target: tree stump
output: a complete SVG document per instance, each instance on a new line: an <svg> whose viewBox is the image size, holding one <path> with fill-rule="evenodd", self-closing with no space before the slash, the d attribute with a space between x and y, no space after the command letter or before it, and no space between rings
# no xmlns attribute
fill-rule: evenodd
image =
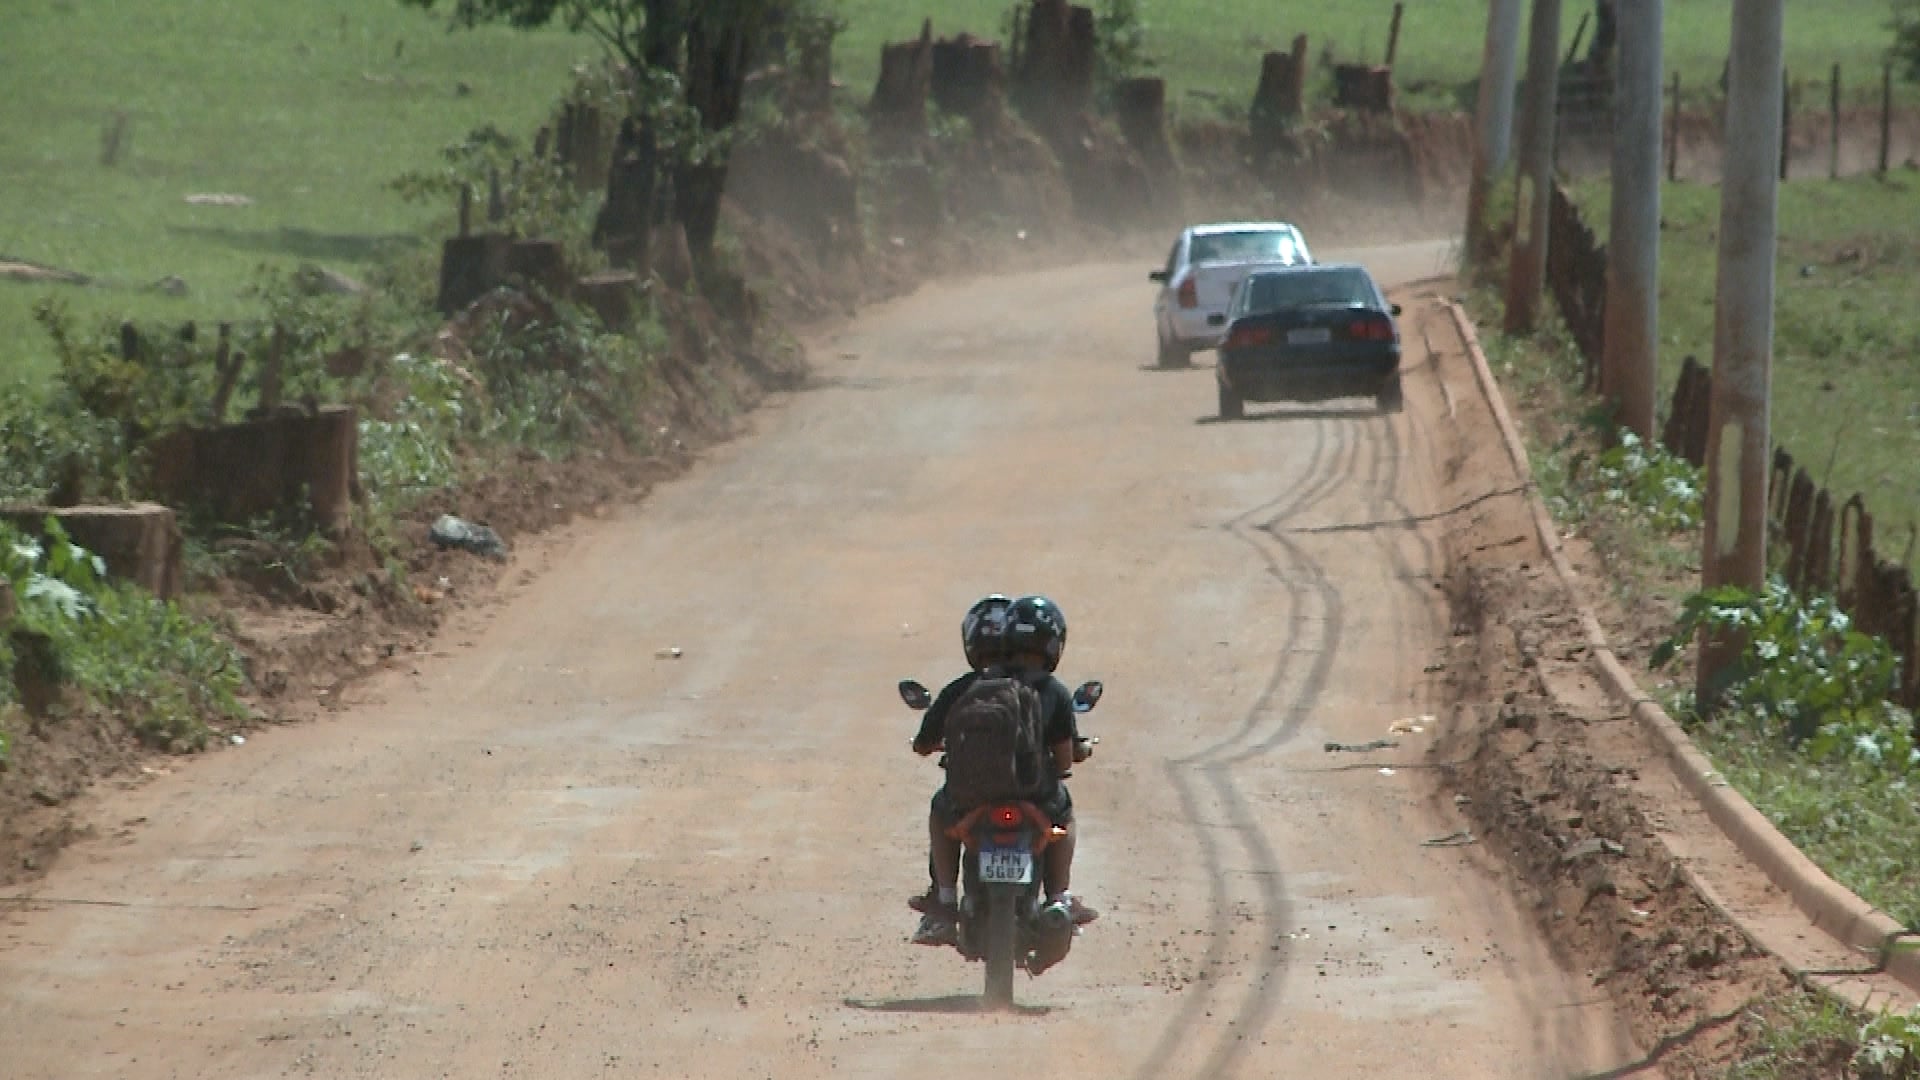
<svg viewBox="0 0 1920 1080"><path fill-rule="evenodd" d="M848 247L859 234L859 179L844 159L819 146L804 143L791 132L774 129L759 132L750 140L736 146L731 157L728 198L756 217L776 219L792 228L798 237L822 255Z"/></svg>
<svg viewBox="0 0 1920 1080"><path fill-rule="evenodd" d="M597 216L592 238L593 247L606 253L614 267L632 269L644 276L650 260L651 234L661 179L657 133L646 123L628 117L622 120L615 145L614 158L608 177L606 197Z"/></svg>
<svg viewBox="0 0 1920 1080"><path fill-rule="evenodd" d="M152 486L170 501L202 507L225 523L245 522L279 511L303 512L320 529L336 536L350 526L352 497L357 485L357 412L350 406L326 406L312 412L286 412L221 427L178 429L154 443Z"/></svg>
<svg viewBox="0 0 1920 1080"><path fill-rule="evenodd" d="M678 222L670 222L659 229L657 249L653 253L653 268L668 287L677 291L684 290L693 281L695 268L688 238L684 227Z"/></svg>
<svg viewBox="0 0 1920 1080"><path fill-rule="evenodd" d="M571 272L567 265L563 248L558 241L547 239L524 239L513 241L509 247L504 262L505 275L520 278L539 287L550 296L564 296L571 290L573 283Z"/></svg>
<svg viewBox="0 0 1920 1080"><path fill-rule="evenodd" d="M1166 85L1163 79L1151 77L1126 79L1115 86L1115 109L1116 121L1126 142L1140 157L1150 174L1162 182L1170 178L1176 167L1168 131L1166 112Z"/></svg>
<svg viewBox="0 0 1920 1080"><path fill-rule="evenodd" d="M448 238L443 245L438 295L436 305L441 313L451 315L463 309L496 286L504 275L511 238L503 234L484 233Z"/></svg>
<svg viewBox="0 0 1920 1080"><path fill-rule="evenodd" d="M809 33L798 41L794 65L788 76L787 93L790 108L799 115L818 116L831 112L833 83L832 72L832 33Z"/></svg>
<svg viewBox="0 0 1920 1080"><path fill-rule="evenodd" d="M998 110L1004 90L1004 75L998 42L983 40L962 32L959 36L934 42L931 54L931 95L936 105L944 112L973 119Z"/></svg>
<svg viewBox="0 0 1920 1080"><path fill-rule="evenodd" d="M1067 0L1032 0L1025 22L1026 35L1016 74L1017 104L1030 121L1045 132L1058 129L1063 123L1086 112L1091 105L1097 54L1097 37L1093 9L1071 5Z"/></svg>
<svg viewBox="0 0 1920 1080"><path fill-rule="evenodd" d="M1060 75L1067 108L1077 114L1092 108L1095 78L1098 64L1098 41L1097 24L1093 8L1074 5L1068 8L1066 50Z"/></svg>
<svg viewBox="0 0 1920 1080"><path fill-rule="evenodd" d="M1261 74L1250 110L1250 133L1256 153L1271 153L1285 144L1293 128L1304 115L1307 65L1307 37L1301 34L1295 38L1291 52L1267 52L1263 58Z"/></svg>
<svg viewBox="0 0 1920 1080"><path fill-rule="evenodd" d="M640 279L635 272L612 270L589 275L580 279L574 289L577 299L595 312L607 328L618 330L631 324L634 305L641 292Z"/></svg>
<svg viewBox="0 0 1920 1080"><path fill-rule="evenodd" d="M21 705L31 719L40 720L49 717L53 706L61 700L66 674L64 666L51 638L46 634L21 627L13 627L7 631L9 647L15 656L11 674Z"/></svg>
<svg viewBox="0 0 1920 1080"><path fill-rule="evenodd" d="M925 135L927 128L926 106L931 91L932 73L932 52L931 19L923 23L921 37L915 41L883 45L882 50L881 69L869 107L870 119L875 128L896 135Z"/></svg>
<svg viewBox="0 0 1920 1080"><path fill-rule="evenodd" d="M111 578L135 584L163 599L178 597L184 582L183 557L184 543L173 509L154 503L139 503L125 506L37 507L10 507L0 510L0 517L30 535L44 536L45 521L50 517L56 520L76 544L101 557Z"/></svg>
<svg viewBox="0 0 1920 1080"><path fill-rule="evenodd" d="M1335 88L1335 104L1340 107L1387 113L1393 112L1394 89L1390 68L1355 64L1339 64L1334 66Z"/></svg>

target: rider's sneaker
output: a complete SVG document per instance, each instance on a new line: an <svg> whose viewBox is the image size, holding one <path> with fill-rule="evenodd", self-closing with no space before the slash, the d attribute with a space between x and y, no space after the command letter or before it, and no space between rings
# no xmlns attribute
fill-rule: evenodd
<svg viewBox="0 0 1920 1080"><path fill-rule="evenodd" d="M939 898L938 886L930 885L926 891L911 895L907 900L907 905L910 909L923 914L934 911L945 911L953 916L957 906L957 901L946 901Z"/></svg>
<svg viewBox="0 0 1920 1080"><path fill-rule="evenodd" d="M957 944L957 925L950 913L935 909L926 912L911 939L913 944L935 946L949 946Z"/></svg>
<svg viewBox="0 0 1920 1080"><path fill-rule="evenodd" d="M1100 917L1098 910L1084 904L1078 896L1070 893L1062 898L1052 901L1047 907L1063 911L1076 927L1091 923Z"/></svg>

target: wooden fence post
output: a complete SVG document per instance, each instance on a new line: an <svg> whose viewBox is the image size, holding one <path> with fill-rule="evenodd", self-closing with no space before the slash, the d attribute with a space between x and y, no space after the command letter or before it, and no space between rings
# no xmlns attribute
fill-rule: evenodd
<svg viewBox="0 0 1920 1080"><path fill-rule="evenodd" d="M244 352L231 349L232 323L222 321L219 325L218 342L214 359L217 376L216 388L210 406L211 423L217 426L223 423L230 398L245 360Z"/></svg>
<svg viewBox="0 0 1920 1080"><path fill-rule="evenodd" d="M282 387L282 375L285 356L286 336L284 327L276 324L270 337L269 352L260 374L259 398L257 410L262 416L270 415L279 407Z"/></svg>
<svg viewBox="0 0 1920 1080"><path fill-rule="evenodd" d="M1807 589L1818 592L1825 592L1832 587L1834 512L1832 498L1823 488L1816 494L1809 534L1810 554L1804 565L1804 576Z"/></svg>
<svg viewBox="0 0 1920 1080"><path fill-rule="evenodd" d="M1830 179L1838 179L1840 172L1841 79L1841 66L1837 61L1833 66L1830 80L1829 111L1830 116L1829 165Z"/></svg>
<svg viewBox="0 0 1920 1080"><path fill-rule="evenodd" d="M1667 178L1670 183L1677 180L1681 116L1681 73L1676 69L1672 75L1671 99L1669 129L1667 135Z"/></svg>
<svg viewBox="0 0 1920 1080"><path fill-rule="evenodd" d="M1388 39L1383 66L1389 69L1393 68L1395 63L1405 5L1401 2L1395 2L1393 6Z"/></svg>
<svg viewBox="0 0 1920 1080"><path fill-rule="evenodd" d="M1792 87L1789 71L1783 70L1782 76L1781 109L1781 134L1779 148L1779 180L1786 181L1789 175L1789 163L1792 141L1791 109Z"/></svg>
<svg viewBox="0 0 1920 1080"><path fill-rule="evenodd" d="M1890 60L1883 68L1882 90L1879 134L1878 173L1883 176L1888 172L1890 155L1893 70Z"/></svg>

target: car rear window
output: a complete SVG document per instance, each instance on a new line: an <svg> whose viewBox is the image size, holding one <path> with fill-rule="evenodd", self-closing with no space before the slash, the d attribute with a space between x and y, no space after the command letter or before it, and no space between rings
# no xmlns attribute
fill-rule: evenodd
<svg viewBox="0 0 1920 1080"><path fill-rule="evenodd" d="M1376 302L1374 291L1365 271L1355 268L1320 269L1258 275L1248 281L1247 313L1260 313L1292 307L1327 304L1373 306Z"/></svg>
<svg viewBox="0 0 1920 1080"><path fill-rule="evenodd" d="M1302 254L1293 234L1287 231L1269 229L1205 234L1193 236L1189 260L1194 263L1235 262L1262 260L1300 261Z"/></svg>

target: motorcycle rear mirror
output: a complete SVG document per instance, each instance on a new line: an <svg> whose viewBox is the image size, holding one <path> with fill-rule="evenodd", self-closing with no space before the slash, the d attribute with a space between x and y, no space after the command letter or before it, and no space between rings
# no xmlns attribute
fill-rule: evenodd
<svg viewBox="0 0 1920 1080"><path fill-rule="evenodd" d="M930 707L933 699L926 687L914 680L909 679L901 681L898 685L898 692L903 702L910 708L916 710L924 710Z"/></svg>
<svg viewBox="0 0 1920 1080"><path fill-rule="evenodd" d="M1084 683L1074 691L1072 699L1073 706L1076 712L1083 713L1091 711L1100 699L1104 689L1103 684L1099 681L1089 681Z"/></svg>

